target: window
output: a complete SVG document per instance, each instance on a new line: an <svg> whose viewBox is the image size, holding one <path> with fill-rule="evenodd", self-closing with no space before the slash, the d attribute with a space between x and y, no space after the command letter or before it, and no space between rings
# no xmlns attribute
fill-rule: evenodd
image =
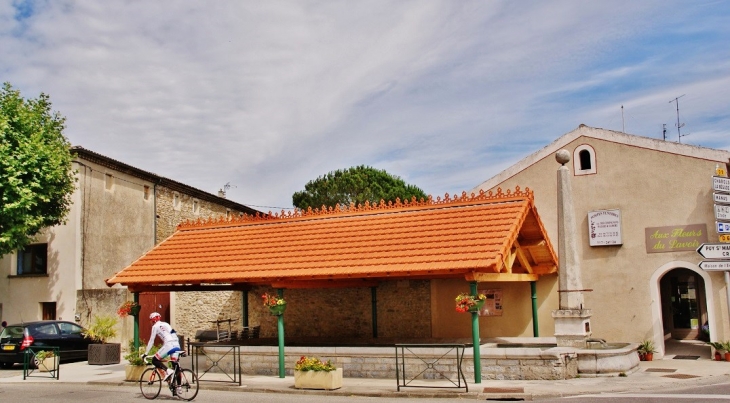
<svg viewBox="0 0 730 403"><path fill-rule="evenodd" d="M192 204L193 213L197 215L200 213L200 204L198 200L197 199L193 199Z"/></svg>
<svg viewBox="0 0 730 403"><path fill-rule="evenodd" d="M42 274L47 274L47 244L36 244L27 246L24 250L18 252L17 273L19 275Z"/></svg>
<svg viewBox="0 0 730 403"><path fill-rule="evenodd" d="M42 315L42 319L45 320L55 320L56 318L56 303L54 302L43 302L41 303Z"/></svg>
<svg viewBox="0 0 730 403"><path fill-rule="evenodd" d="M585 144L577 147L574 151L573 155L574 171L574 175L578 176L580 175L597 174L596 165L596 160L595 151L592 146Z"/></svg>
<svg viewBox="0 0 730 403"><path fill-rule="evenodd" d="M77 325L71 323L59 322L58 325L60 329L62 335L76 335L81 336L83 332L83 328Z"/></svg>
<svg viewBox="0 0 730 403"><path fill-rule="evenodd" d="M144 187L144 195L143 193L144 200L149 200L150 192L150 187L146 185Z"/></svg>
<svg viewBox="0 0 730 403"><path fill-rule="evenodd" d="M179 193L178 192L174 192L173 195L173 209L177 211L179 211L181 208L181 197Z"/></svg>
<svg viewBox="0 0 730 403"><path fill-rule="evenodd" d="M105 189L111 191L113 188L114 180L113 176L110 174L105 174Z"/></svg>

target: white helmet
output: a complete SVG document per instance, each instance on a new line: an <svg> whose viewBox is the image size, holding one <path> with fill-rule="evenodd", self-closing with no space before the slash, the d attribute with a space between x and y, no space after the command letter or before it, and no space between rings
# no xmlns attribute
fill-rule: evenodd
<svg viewBox="0 0 730 403"><path fill-rule="evenodd" d="M157 312L154 312L150 314L149 319L151 320L157 318L157 319L161 319L161 315Z"/></svg>

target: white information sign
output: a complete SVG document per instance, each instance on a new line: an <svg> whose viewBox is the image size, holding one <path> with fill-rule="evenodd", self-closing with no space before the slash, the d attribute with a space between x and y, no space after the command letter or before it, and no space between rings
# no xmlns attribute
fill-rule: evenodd
<svg viewBox="0 0 730 403"><path fill-rule="evenodd" d="M722 222L716 222L716 231L721 234L730 233L730 223Z"/></svg>
<svg viewBox="0 0 730 403"><path fill-rule="evenodd" d="M622 245L621 220L621 214L618 208L613 210L604 210L592 211L588 213L589 237L589 242L590 246L597 246L618 245Z"/></svg>
<svg viewBox="0 0 730 403"><path fill-rule="evenodd" d="M713 192L714 201L715 203L719 203L730 204L730 194L714 193Z"/></svg>
<svg viewBox="0 0 730 403"><path fill-rule="evenodd" d="M485 289L483 290L479 290L479 294L483 294L487 297L485 303L482 308L479 312L479 316L502 316L502 312L503 308L502 304L503 296L503 289Z"/></svg>
<svg viewBox="0 0 730 403"><path fill-rule="evenodd" d="M704 243L696 250L703 258L710 259L726 259L730 260L730 244L712 244Z"/></svg>
<svg viewBox="0 0 730 403"><path fill-rule="evenodd" d="M713 190L717 191L730 193L730 178L713 176Z"/></svg>
<svg viewBox="0 0 730 403"><path fill-rule="evenodd" d="M730 220L730 205L720 205L714 204L715 210L715 218L719 220Z"/></svg>
<svg viewBox="0 0 730 403"><path fill-rule="evenodd" d="M730 271L730 260L725 261L703 261L698 264L700 268L706 271Z"/></svg>

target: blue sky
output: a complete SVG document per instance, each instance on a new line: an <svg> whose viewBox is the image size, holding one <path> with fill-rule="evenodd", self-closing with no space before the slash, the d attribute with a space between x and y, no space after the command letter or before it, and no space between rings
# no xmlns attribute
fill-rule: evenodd
<svg viewBox="0 0 730 403"><path fill-rule="evenodd" d="M68 118L65 134L72 143L212 193L230 183L229 198L265 211L291 207L291 195L308 181L330 171L364 164L384 169L435 196L465 192L581 124L662 139L662 124L666 124L669 141L678 141L676 104L668 102L679 96L682 142L730 151L730 1L622 1L600 2L556 1L214 1L0 1L0 81L9 82L27 97L48 93L55 109Z"/></svg>

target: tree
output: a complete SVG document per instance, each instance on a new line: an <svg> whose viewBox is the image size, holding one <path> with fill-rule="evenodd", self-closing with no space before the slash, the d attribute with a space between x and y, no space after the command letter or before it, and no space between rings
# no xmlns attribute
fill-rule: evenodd
<svg viewBox="0 0 730 403"><path fill-rule="evenodd" d="M18 90L13 89L9 83L4 83L0 92L0 256L23 248L32 242L34 236L44 228L63 223L69 210L75 181L71 163L70 144L63 134L65 119L58 112L52 113L49 97L43 93L36 99L24 100Z"/></svg>
<svg viewBox="0 0 730 403"><path fill-rule="evenodd" d="M304 191L295 192L292 197L294 206L304 210L310 207L319 209L323 206L332 207L339 205L349 206L352 202L356 205L363 204L367 201L371 203L378 203L382 200L395 202L397 197L401 200L410 199L414 196L418 199L426 199L427 195L418 187L406 184L403 180L382 170L378 170L371 167L361 165L344 170L336 170L307 183Z"/></svg>

